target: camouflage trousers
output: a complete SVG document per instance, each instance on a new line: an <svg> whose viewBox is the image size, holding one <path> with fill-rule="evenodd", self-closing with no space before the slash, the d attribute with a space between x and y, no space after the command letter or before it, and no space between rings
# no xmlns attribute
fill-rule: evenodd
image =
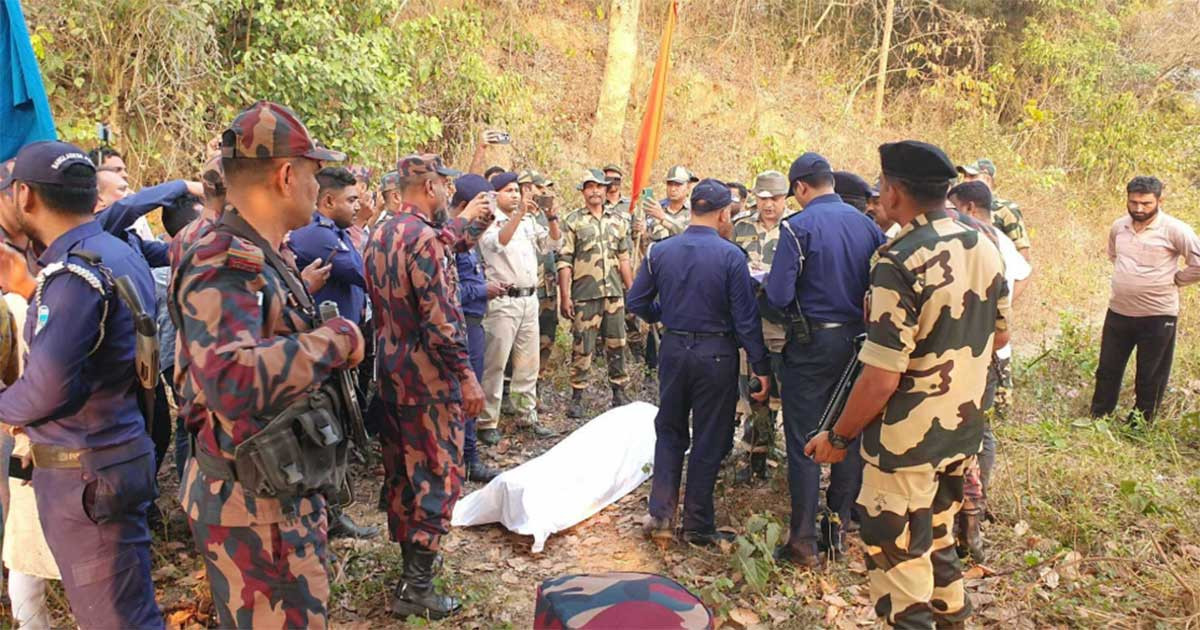
<svg viewBox="0 0 1200 630"><path fill-rule="evenodd" d="M326 510L320 509L308 514L278 523L229 528L188 519L196 547L203 557L217 615L218 627L225 628L325 628L328 621L327 603L330 593L330 581L327 564L327 531Z"/></svg>
<svg viewBox="0 0 1200 630"><path fill-rule="evenodd" d="M463 459L464 421L459 403L437 403L423 406L406 406L388 405L380 435L385 472L385 484L389 533L393 542L411 542L435 551L439 548L440 538L449 531L453 508L460 496L464 476Z"/></svg>
<svg viewBox="0 0 1200 630"><path fill-rule="evenodd" d="M539 314L538 319L539 329L540 361L539 376L544 376L550 366L550 359L555 342L559 323L559 309L556 297L539 297Z"/></svg>
<svg viewBox="0 0 1200 630"><path fill-rule="evenodd" d="M775 443L777 428L777 415L782 406L779 389L779 380L773 376L770 380L770 389L768 401L764 404L753 400L749 396L750 371L745 359L745 352L741 350L743 370L739 377L739 390L740 396L737 409L740 417L745 421L742 439L751 453L768 453ZM782 354L777 352L769 352L772 368L772 374L776 373L776 366L782 362Z"/></svg>
<svg viewBox="0 0 1200 630"><path fill-rule="evenodd" d="M961 564L956 553L953 524L963 502L964 474L974 457L953 460L934 470L884 471L871 464L864 464L862 486L857 502L862 520L861 537L866 545L870 590L877 614L893 626L907 628L933 628L935 624L952 623L964 620L970 615L971 607L965 596Z"/></svg>
<svg viewBox="0 0 1200 630"><path fill-rule="evenodd" d="M625 313L623 300L619 296L574 302L574 318L572 324L573 338L572 359L570 380L573 389L586 389L589 384L589 373L598 335L604 338L609 380L613 386L625 386L629 381L625 360Z"/></svg>

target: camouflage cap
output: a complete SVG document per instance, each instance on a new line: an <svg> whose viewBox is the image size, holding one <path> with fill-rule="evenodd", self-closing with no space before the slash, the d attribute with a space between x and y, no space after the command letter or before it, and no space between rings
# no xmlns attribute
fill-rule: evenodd
<svg viewBox="0 0 1200 630"><path fill-rule="evenodd" d="M221 162L221 155L215 154L209 158L201 169L200 178L206 195L211 196L216 196L225 194L226 189Z"/></svg>
<svg viewBox="0 0 1200 630"><path fill-rule="evenodd" d="M349 168L350 171L356 179L357 183L364 184L369 183L372 173L371 169L365 166L355 166Z"/></svg>
<svg viewBox="0 0 1200 630"><path fill-rule="evenodd" d="M773 170L768 170L757 175L753 189L753 195L764 198L787 195L789 187L787 178L783 173Z"/></svg>
<svg viewBox="0 0 1200 630"><path fill-rule="evenodd" d="M399 189L400 181L399 174L395 171L389 171L382 176L380 183L380 192L382 193L397 190Z"/></svg>
<svg viewBox="0 0 1200 630"><path fill-rule="evenodd" d="M440 155L429 153L422 154L410 154L399 159L397 163L396 172L402 179L434 173L448 177L457 177L463 173L445 166Z"/></svg>
<svg viewBox="0 0 1200 630"><path fill-rule="evenodd" d="M526 170L519 173L517 180L517 184L537 184L539 180L544 181L540 173L534 170Z"/></svg>
<svg viewBox="0 0 1200 630"><path fill-rule="evenodd" d="M699 178L682 165L675 165L668 170L665 181L669 183L681 183L698 182Z"/></svg>
<svg viewBox="0 0 1200 630"><path fill-rule="evenodd" d="M623 178L623 171L619 166L614 163L609 164L604 166L601 170L607 174L609 172L615 172L618 176L615 178L610 177L610 180L615 179L619 179Z"/></svg>
<svg viewBox="0 0 1200 630"><path fill-rule="evenodd" d="M582 191L585 185L592 182L607 186L610 184L603 171L593 168L585 170L576 189Z"/></svg>
<svg viewBox="0 0 1200 630"><path fill-rule="evenodd" d="M320 147L312 138L308 130L292 110L284 106L264 100L256 103L239 114L221 136L221 157L226 158L243 158L260 159L302 157L322 161L339 162L345 160L345 154Z"/></svg>
<svg viewBox="0 0 1200 630"><path fill-rule="evenodd" d="M993 178L995 176L996 170L994 163L988 158L981 158L974 162L957 166L956 169L959 173L971 176L976 176L984 172Z"/></svg>

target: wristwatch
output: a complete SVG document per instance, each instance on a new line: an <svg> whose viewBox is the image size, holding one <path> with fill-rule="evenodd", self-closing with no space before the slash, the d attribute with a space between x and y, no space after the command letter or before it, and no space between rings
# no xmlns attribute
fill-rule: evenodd
<svg viewBox="0 0 1200 630"><path fill-rule="evenodd" d="M828 432L828 438L831 445L838 450L846 450L849 446L852 439L848 439L838 434L831 429Z"/></svg>

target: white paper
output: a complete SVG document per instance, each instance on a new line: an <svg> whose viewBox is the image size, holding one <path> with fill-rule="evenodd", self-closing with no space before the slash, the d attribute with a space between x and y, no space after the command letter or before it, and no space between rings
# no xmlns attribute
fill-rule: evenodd
<svg viewBox="0 0 1200 630"><path fill-rule="evenodd" d="M656 436L653 426L658 407L644 402L636 402L603 413L575 431L542 455L503 473L482 488L461 499L454 508L452 526L463 527L499 522L512 532L533 537L532 553L541 552L549 535L577 524L629 493L651 476Z"/></svg>

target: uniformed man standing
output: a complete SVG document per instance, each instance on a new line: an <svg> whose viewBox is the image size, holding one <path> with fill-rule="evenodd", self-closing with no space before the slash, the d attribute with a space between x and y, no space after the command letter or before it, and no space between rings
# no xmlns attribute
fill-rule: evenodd
<svg viewBox="0 0 1200 630"><path fill-rule="evenodd" d="M861 434L861 453L866 463L858 501L872 594L877 614L896 628L963 628L970 613L953 536L953 522L963 500L963 472L980 447L984 423L981 407L993 344L1005 342L1010 303L999 253L988 237L952 218L945 209L947 187L956 174L952 164L939 148L921 142L906 141L880 146L883 175L880 198L889 215L904 226L900 234L883 249L871 272L867 339L858 357L864 365L841 416L831 430L817 434L805 449L818 462L839 462L847 455L847 448Z"/></svg>
<svg viewBox="0 0 1200 630"><path fill-rule="evenodd" d="M325 498L318 490L274 498L261 492L262 471L245 480L254 462L238 456L240 447L271 427L274 419L295 405L313 401L313 387L331 379L334 370L352 368L362 360L364 341L356 325L341 317L318 325L315 309L290 252L282 248L286 232L309 224L315 208L321 162L344 160L344 155L318 147L294 112L280 105L262 100L237 116L222 136L220 146L228 209L183 255L170 286L179 336L175 380L181 403L179 408L196 447L179 488L197 550L203 555L220 627L326 626L330 580L326 569L327 549ZM260 452L269 457L269 443Z"/></svg>
<svg viewBox="0 0 1200 630"><path fill-rule="evenodd" d="M832 467L825 503L838 522L825 530L827 537L818 541L817 530L821 468L802 452L807 439L817 428L846 363L854 356L855 340L863 331L862 299L868 285L870 259L885 238L873 221L834 194L835 179L828 160L815 153L806 153L795 160L788 173L790 191L805 209L782 222L780 239L765 286L769 305L792 317L780 372L791 503L790 533L788 542L777 550L779 559L810 567L818 566L825 560L820 548L839 554L840 531L849 524L861 468L853 461Z"/></svg>
<svg viewBox="0 0 1200 630"><path fill-rule="evenodd" d="M452 276L455 264L442 228L435 218L445 215L450 198L448 177L457 173L445 167L438 155L426 154L402 157L397 164L404 201L400 212L372 233L366 256L367 287L376 317L377 371L385 418L381 432L387 488L388 525L392 540L401 543L404 569L390 605L390 612L403 618L412 615L439 619L458 611L461 602L436 590L433 580L437 570L440 539L449 531L451 515L460 493L464 475L462 454L466 417L476 416L483 408L484 395L470 363L463 317Z"/></svg>
<svg viewBox="0 0 1200 630"><path fill-rule="evenodd" d="M974 163L957 166L957 172L962 175L964 181L983 181L993 192L992 215L993 224L1003 232L1015 245L1022 256L1029 260L1031 244L1021 208L1014 202L995 195L995 182L996 166L989 158L981 158Z"/></svg>
<svg viewBox="0 0 1200 630"><path fill-rule="evenodd" d="M163 619L156 602L151 576L150 537L146 522L147 508L156 497L154 449L136 393L135 334L130 307L116 296L115 278L129 279L143 308L154 309L154 284L144 260L120 240L104 232L91 215L97 194L96 169L80 148L61 142L36 142L22 148L0 191L14 202L2 204L13 215L3 223L18 226L31 242L44 248L24 332L29 349L22 377L0 393L0 416L4 423L28 433L32 446L34 492L46 541L62 572L63 585L77 623L83 628L163 628Z"/></svg>
<svg viewBox="0 0 1200 630"><path fill-rule="evenodd" d="M651 538L672 538L685 452L690 448L682 525L684 539L691 544L708 545L733 538L732 534L716 531L712 493L720 463L731 448L737 397L738 346L743 347L761 387L754 397L759 405L767 401L769 361L762 337L754 289L745 253L725 239L732 235L729 188L717 180L707 179L697 185L691 195L692 223L682 234L651 246L629 295L631 310L649 323L663 323L659 411L655 419L656 437L653 483L643 532ZM692 420L691 440L689 436L689 415Z"/></svg>
<svg viewBox="0 0 1200 630"><path fill-rule="evenodd" d="M690 220L690 186L700 179L682 165L676 165L669 169L665 178L667 197L659 201L658 208L651 204L645 204L645 210L651 223L649 233L652 240L657 241L683 232Z"/></svg>
<svg viewBox="0 0 1200 630"><path fill-rule="evenodd" d="M557 261L559 277L561 310L564 317L572 321L573 340L571 374L572 399L567 416L577 419L585 417L582 392L588 387L591 362L598 336L604 339L613 408L630 403L624 389L629 381L625 363L624 291L632 285L632 274L629 264L629 225L627 219L604 206L608 182L599 170L589 168L578 187L584 198L585 206L567 215L563 227L563 242Z"/></svg>
<svg viewBox="0 0 1200 630"><path fill-rule="evenodd" d="M372 228L388 221L399 211L402 205L402 197L399 188L399 175L394 171L389 171L383 175L380 181L380 191L382 208Z"/></svg>
<svg viewBox="0 0 1200 630"><path fill-rule="evenodd" d="M752 276L756 275L760 277L769 272L779 238L779 226L786 207L788 185L786 176L777 171L765 171L756 177L753 193L757 200L757 211L733 225L733 242L746 251ZM738 472L738 481L749 481L753 475L765 480L767 475L767 457L775 441L775 417L781 406L777 379L772 379L768 404L762 404L750 397L748 387L752 374L743 352L741 385L742 399L738 404L746 422L743 439L750 451L748 467ZM770 358L772 375L776 372L782 361L782 352L786 338L785 322L781 313L763 313L762 325L763 335Z"/></svg>

